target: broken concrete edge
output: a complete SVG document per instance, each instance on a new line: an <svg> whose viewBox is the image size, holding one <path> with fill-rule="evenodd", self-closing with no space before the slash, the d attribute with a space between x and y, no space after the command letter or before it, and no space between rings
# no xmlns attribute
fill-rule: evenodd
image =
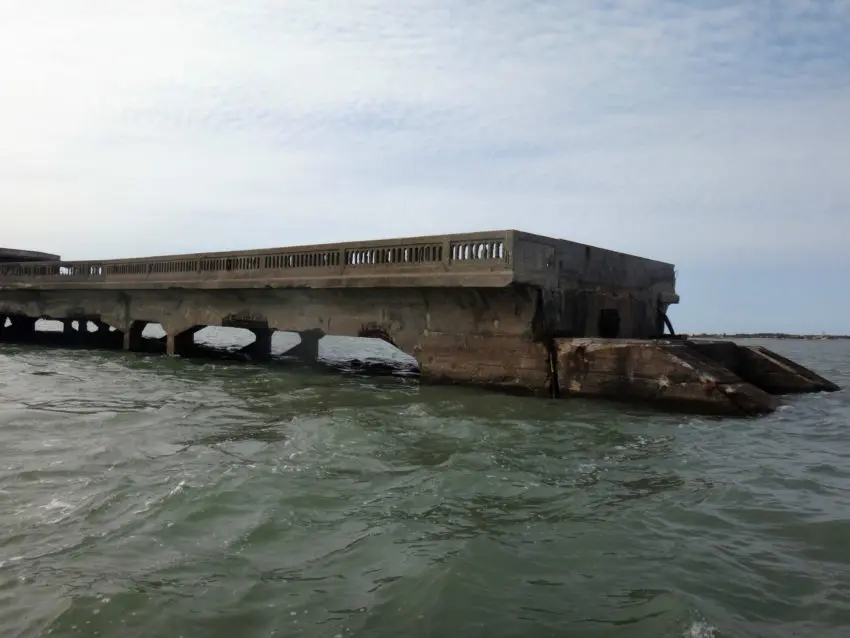
<svg viewBox="0 0 850 638"><path fill-rule="evenodd" d="M841 387L811 370L763 346L741 346L742 355L748 360L750 367L754 367L755 360L759 361L763 376L759 381L758 385L769 392L776 394L793 394L815 392L833 392L840 391Z"/></svg>
<svg viewBox="0 0 850 638"><path fill-rule="evenodd" d="M821 378L802 366L772 366L768 373L762 370L751 379L743 378L719 362L707 356L684 340L628 340L566 339L556 341L558 391L559 397L578 396L613 398L647 403L670 409L725 415L761 415L775 411L780 402L771 392L755 383L771 375L774 385L769 389L804 388L796 391L825 391L836 388L835 384L806 385L806 377ZM773 358L766 356L762 365L769 365Z"/></svg>
<svg viewBox="0 0 850 638"><path fill-rule="evenodd" d="M823 378L767 349L752 351L733 342L717 342L709 350L682 339L660 339L652 340L585 338L533 340L529 334L495 335L448 333L424 330L415 347L400 343L403 349L418 358L421 383L428 385L446 384L491 389L507 393L537 396L581 396L641 403L666 410L725 415L755 415L773 412L780 403L771 393L785 390L801 392L838 389L833 383L812 383ZM136 350L142 322L133 321L128 332L105 332L101 341L99 331L65 335L75 340L74 345L98 345ZM168 354L192 356L190 339L199 328L194 325L187 329L174 331L158 341ZM35 334L35 319L20 316L5 332L8 338L25 342ZM755 358L756 366L747 363L748 357ZM253 358L267 354L264 347ZM296 352L314 349L295 347ZM58 341L63 337L60 331L54 339Z"/></svg>
<svg viewBox="0 0 850 638"><path fill-rule="evenodd" d="M811 370L761 345L740 344L730 340L690 340L686 342L694 350L724 366L743 379L772 394L780 395L819 392L832 392L840 390L838 386Z"/></svg>
<svg viewBox="0 0 850 638"><path fill-rule="evenodd" d="M481 363L474 348L464 347L464 358L474 369L474 374L452 367L438 366L439 373L421 373L420 380L423 385L448 385L480 388L520 396L602 399L651 409L710 416L761 416L775 411L782 403L774 394L740 377L716 361L695 350L685 340L628 340L589 338L551 339L548 343L536 342L527 344L524 354L516 352L516 365L527 363L524 374ZM795 373L785 377L783 388L797 383ZM804 366L796 366L801 372L810 373Z"/></svg>

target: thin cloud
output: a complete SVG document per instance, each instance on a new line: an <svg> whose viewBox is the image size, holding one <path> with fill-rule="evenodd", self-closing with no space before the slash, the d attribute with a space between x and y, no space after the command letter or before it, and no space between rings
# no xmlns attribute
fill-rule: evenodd
<svg viewBox="0 0 850 638"><path fill-rule="evenodd" d="M0 27L0 117L5 129L0 156L0 203L4 211L4 243L59 252L70 258L235 248L506 227L517 227L674 261L685 271L718 263L781 263L792 260L847 263L850 232L850 128L845 124L850 107L850 3L809 0L683 3L630 0L603 3L498 1L487 3L358 1L334 4L297 0L280 5L253 0L236 3L157 0L134 6L109 3L91 5L48 0L6 8Z"/></svg>

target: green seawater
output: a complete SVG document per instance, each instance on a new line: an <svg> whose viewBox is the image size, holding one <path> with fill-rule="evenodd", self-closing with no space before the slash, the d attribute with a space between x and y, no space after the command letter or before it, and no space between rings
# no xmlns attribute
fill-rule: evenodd
<svg viewBox="0 0 850 638"><path fill-rule="evenodd" d="M675 415L593 401L520 398L473 390L421 387L413 380L323 373L292 365L249 365L103 352L0 345L0 636L107 637L538 637L837 637L850 635L850 392L791 397L779 412L761 419L723 419ZM850 342L768 342L768 346L850 387Z"/></svg>

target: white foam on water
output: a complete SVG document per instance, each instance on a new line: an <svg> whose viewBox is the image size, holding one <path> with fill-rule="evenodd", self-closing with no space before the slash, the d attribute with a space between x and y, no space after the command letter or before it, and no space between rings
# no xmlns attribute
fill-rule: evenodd
<svg viewBox="0 0 850 638"><path fill-rule="evenodd" d="M168 493L163 496L159 496L144 500L142 507L133 511L134 515L142 514L150 510L152 506L160 503L182 492L187 483L186 479L182 479L177 485L170 489Z"/></svg>
<svg viewBox="0 0 850 638"><path fill-rule="evenodd" d="M702 621L696 621L683 633L683 638L714 638L715 636L716 629L707 623Z"/></svg>
<svg viewBox="0 0 850 638"><path fill-rule="evenodd" d="M48 503L38 506L38 510L46 514L38 517L39 522L44 524L51 525L59 523L66 519L77 509L78 505L55 498ZM28 508L21 509L16 514L23 514Z"/></svg>
<svg viewBox="0 0 850 638"><path fill-rule="evenodd" d="M74 507L74 506L66 502L56 499L54 499L45 505L41 506L41 509L48 511L59 509L70 509Z"/></svg>
<svg viewBox="0 0 850 638"><path fill-rule="evenodd" d="M171 489L169 493L169 497L174 496L182 491L184 487L186 484L186 480L181 480L175 487Z"/></svg>

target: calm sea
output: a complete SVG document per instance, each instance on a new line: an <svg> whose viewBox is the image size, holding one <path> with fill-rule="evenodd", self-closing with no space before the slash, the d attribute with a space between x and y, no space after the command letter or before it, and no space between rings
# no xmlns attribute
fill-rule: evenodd
<svg viewBox="0 0 850 638"><path fill-rule="evenodd" d="M850 635L850 392L797 397L766 418L721 420L671 415L589 401L528 399L454 388L421 388L411 379L361 377L280 364L260 366L115 353L0 345L0 636L72 637L459 637L844 637ZM850 383L850 342L779 342L767 344L848 387ZM324 356L363 356L364 343L325 340ZM206 335L221 344L226 334Z"/></svg>

